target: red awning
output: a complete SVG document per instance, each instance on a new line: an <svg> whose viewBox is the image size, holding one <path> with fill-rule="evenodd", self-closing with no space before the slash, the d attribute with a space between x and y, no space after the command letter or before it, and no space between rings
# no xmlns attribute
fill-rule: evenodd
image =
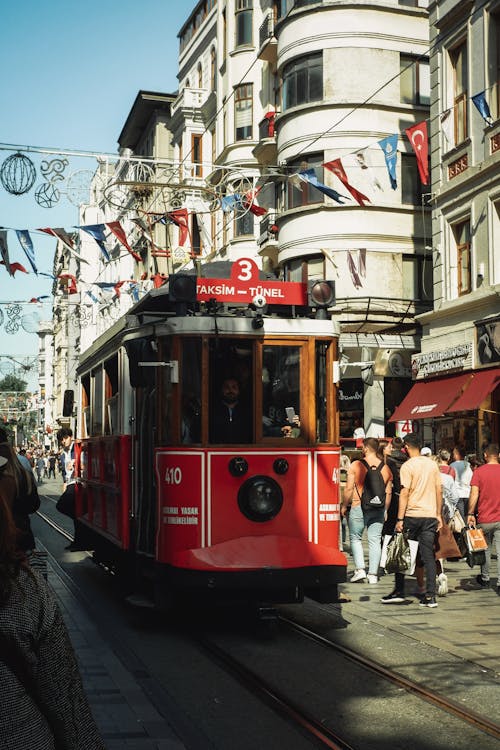
<svg viewBox="0 0 500 750"><path fill-rule="evenodd" d="M430 381L420 381L414 384L410 391L390 418L389 422L413 420L443 416L460 395L465 385L471 378L471 373L454 376Z"/></svg>
<svg viewBox="0 0 500 750"><path fill-rule="evenodd" d="M446 411L451 412L464 411L477 409L486 398L496 387L500 382L500 367L493 370L478 371L474 373L472 378L462 394Z"/></svg>

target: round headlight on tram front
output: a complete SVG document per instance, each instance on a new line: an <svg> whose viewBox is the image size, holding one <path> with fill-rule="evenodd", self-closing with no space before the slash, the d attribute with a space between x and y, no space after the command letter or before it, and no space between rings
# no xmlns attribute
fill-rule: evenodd
<svg viewBox="0 0 500 750"><path fill-rule="evenodd" d="M277 482L270 477L259 475L247 479L241 487L238 493L238 504L241 511L250 521L263 522L271 520L277 516L281 509L283 504L283 494L281 488Z"/></svg>

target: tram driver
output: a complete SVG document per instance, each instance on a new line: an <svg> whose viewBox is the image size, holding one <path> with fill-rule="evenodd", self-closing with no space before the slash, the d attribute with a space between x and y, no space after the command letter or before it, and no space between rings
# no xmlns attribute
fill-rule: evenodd
<svg viewBox="0 0 500 750"><path fill-rule="evenodd" d="M220 396L213 408L210 428L210 438L212 443L248 443L252 441L252 418L250 410L241 398L240 384L237 378L233 376L228 376L223 380L220 391Z"/></svg>

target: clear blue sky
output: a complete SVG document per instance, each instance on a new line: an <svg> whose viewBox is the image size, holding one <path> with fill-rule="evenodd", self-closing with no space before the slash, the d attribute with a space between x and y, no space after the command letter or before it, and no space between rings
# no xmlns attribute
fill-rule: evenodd
<svg viewBox="0 0 500 750"><path fill-rule="evenodd" d="M2 41L0 45L0 86L2 110L0 121L0 143L111 153L117 153L117 139L139 89L170 93L177 91L178 47L177 33L195 6L196 0L143 0L139 3L128 0L87 0L86 4L58 0L42 3L37 0L26 0L2 4ZM38 173L34 188L24 196L11 196L0 183L0 226L30 230L39 227L70 227L77 223L77 209L64 196L52 209L38 207L34 197L36 186L44 180ZM0 265L0 301L24 300L50 293L52 281L43 277L18 273L12 279ZM0 354L19 356L34 354L37 348L37 336L20 330L16 335L7 335L3 324L0 328ZM55 240L33 233L38 270L51 272ZM8 232L10 259L31 268L14 232ZM76 161L69 169L95 169L95 162L89 160L84 164ZM38 308L38 314L46 319L51 307ZM32 154L37 171L41 160L48 157ZM0 150L0 165L12 152Z"/></svg>

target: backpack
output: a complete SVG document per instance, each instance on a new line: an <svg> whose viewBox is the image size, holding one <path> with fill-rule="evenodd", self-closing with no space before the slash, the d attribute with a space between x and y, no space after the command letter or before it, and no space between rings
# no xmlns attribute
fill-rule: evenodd
<svg viewBox="0 0 500 750"><path fill-rule="evenodd" d="M365 467L367 471L364 481L362 493L360 497L361 501L361 506L363 510L374 509L380 509L385 507L385 500L386 486L384 478L381 473L384 466L383 460L377 467L372 467L363 459L359 460Z"/></svg>

